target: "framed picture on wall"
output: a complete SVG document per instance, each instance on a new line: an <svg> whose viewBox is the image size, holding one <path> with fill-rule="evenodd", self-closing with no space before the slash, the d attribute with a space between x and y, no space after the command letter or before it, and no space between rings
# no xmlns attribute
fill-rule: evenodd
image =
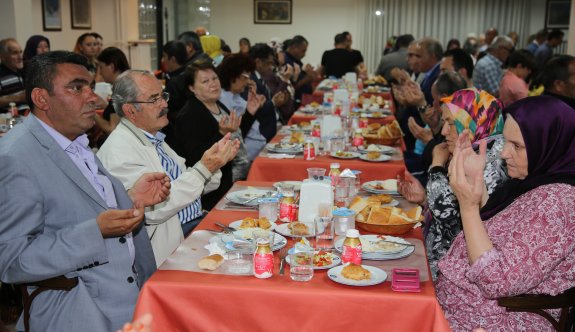
<svg viewBox="0 0 575 332"><path fill-rule="evenodd" d="M61 31L62 29L61 9L60 0L42 0L42 7L43 29L45 31Z"/></svg>
<svg viewBox="0 0 575 332"><path fill-rule="evenodd" d="M254 0L254 24L292 24L292 0Z"/></svg>
<svg viewBox="0 0 575 332"><path fill-rule="evenodd" d="M91 29L91 0L70 0L72 29Z"/></svg>
<svg viewBox="0 0 575 332"><path fill-rule="evenodd" d="M547 0L546 17L546 27L549 28L567 29L569 26L570 15L571 9L571 0Z"/></svg>

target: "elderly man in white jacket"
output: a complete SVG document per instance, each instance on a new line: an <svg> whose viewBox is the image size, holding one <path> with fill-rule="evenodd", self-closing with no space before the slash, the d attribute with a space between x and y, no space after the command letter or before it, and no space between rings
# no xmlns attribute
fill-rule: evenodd
<svg viewBox="0 0 575 332"><path fill-rule="evenodd" d="M146 228L151 241L158 267L177 247L183 239L203 217L200 196L204 193L215 190L219 185L221 176L220 168L235 157L239 147L239 142L230 140L229 134L206 151L200 161L190 168L186 168L184 159L178 156L163 140L164 136L159 130L168 124L167 113L169 95L162 91L162 85L150 72L130 70L119 76L114 85L113 96L114 108L122 120L98 152L98 156L108 171L120 180L126 188L130 188L139 177L146 172L159 171L166 172L172 181L171 194L166 201L146 209Z"/></svg>

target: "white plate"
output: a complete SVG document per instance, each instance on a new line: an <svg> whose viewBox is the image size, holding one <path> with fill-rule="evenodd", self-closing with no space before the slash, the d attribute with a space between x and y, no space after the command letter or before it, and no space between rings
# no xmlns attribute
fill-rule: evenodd
<svg viewBox="0 0 575 332"><path fill-rule="evenodd" d="M404 250L410 243L402 238L390 236L380 235L361 235L360 240L362 244L362 250L367 254L395 254ZM381 240L396 242L394 243L385 242ZM400 245L395 243L403 243L406 245Z"/></svg>
<svg viewBox="0 0 575 332"><path fill-rule="evenodd" d="M241 190L229 193L224 197L228 200L234 203L242 205L253 206L258 206L258 198L263 197L267 194L268 190L258 189L244 189L246 190Z"/></svg>
<svg viewBox="0 0 575 332"><path fill-rule="evenodd" d="M402 250L398 251L378 252L362 252L362 259L369 260L390 260L397 259L409 256L414 252L415 248L414 246L405 246ZM339 252L342 252L344 238L341 238L335 241L334 246ZM408 242L400 238L386 236L386 238L390 238L393 242ZM365 237L376 236L374 235L361 235L360 240Z"/></svg>
<svg viewBox="0 0 575 332"><path fill-rule="evenodd" d="M223 237L228 234L220 234L216 235L209 239L209 243L217 243L222 249L226 251L235 250L244 252L253 253L254 249L253 246L249 246L249 243L246 242L246 246L238 248L231 248L227 247ZM280 249L287 245L287 239L281 235L275 233L274 238L274 243L272 247L272 252ZM260 230L257 228L250 228L252 229L240 230L235 232L231 235L239 239L251 240L251 233L255 230ZM243 244L244 242L237 242Z"/></svg>
<svg viewBox="0 0 575 332"><path fill-rule="evenodd" d="M235 228L237 230L243 229L239 227L241 226L242 220L237 220L232 222L229 225L229 227ZM270 221L271 227L268 229L266 230L270 230L273 231L276 227L277 226L275 223ZM251 229L256 230L263 229L258 227L259 228L244 228L244 230L247 229ZM255 217L254 219L256 219Z"/></svg>
<svg viewBox="0 0 575 332"><path fill-rule="evenodd" d="M372 145L376 147L378 149L373 151L375 151L386 154L394 154L396 151L396 149L392 147L384 145L372 144L371 143L368 147ZM366 153L370 152L363 146L359 146L358 149L360 152L361 153Z"/></svg>
<svg viewBox="0 0 575 332"><path fill-rule="evenodd" d="M353 286L369 286L379 284L383 282L387 279L387 275L385 271L375 267L364 265L361 266L371 272L371 278L368 280L355 280L344 278L341 272L345 266L337 266L330 269L327 273L329 278L333 281L341 284Z"/></svg>
<svg viewBox="0 0 575 332"><path fill-rule="evenodd" d="M335 158L342 159L353 159L359 157L359 154L355 152L351 152L345 151L344 150L343 155L338 155L338 152L331 152L330 155L331 156Z"/></svg>
<svg viewBox="0 0 575 332"><path fill-rule="evenodd" d="M286 224L281 224L276 226L275 231L280 234L284 236L292 237L296 238L305 237L310 237L314 236L315 230L314 232L314 227L313 223L305 223L308 227L309 234L304 236L300 235L293 235L291 231L288 227L289 223L284 223Z"/></svg>
<svg viewBox="0 0 575 332"><path fill-rule="evenodd" d="M266 150L271 152L280 153L294 154L303 153L303 148L302 144L288 143L268 143L266 146Z"/></svg>
<svg viewBox="0 0 575 332"><path fill-rule="evenodd" d="M280 181L274 183L273 186L274 187L279 190L280 186L283 184L293 185L295 191L301 191L302 181Z"/></svg>
<svg viewBox="0 0 575 332"><path fill-rule="evenodd" d="M322 266L316 266L314 265L313 269L316 270L322 270L329 269L340 264L341 264L341 260L340 256L330 253L332 257L332 263L328 265ZM286 262L291 265L291 260L289 255L287 256L286 257Z"/></svg>
<svg viewBox="0 0 575 332"><path fill-rule="evenodd" d="M361 159L365 161L372 162L381 162L388 161L392 158L390 156L383 154L382 154L376 159L371 159L367 158L367 154L362 154L358 157Z"/></svg>
<svg viewBox="0 0 575 332"><path fill-rule="evenodd" d="M396 190L392 190L386 189L387 185L387 181L398 181L394 179L389 179L387 180L383 180L369 181L362 184L361 187L364 190L368 192L378 194L399 195L398 191ZM378 189L379 186L383 187L383 189Z"/></svg>

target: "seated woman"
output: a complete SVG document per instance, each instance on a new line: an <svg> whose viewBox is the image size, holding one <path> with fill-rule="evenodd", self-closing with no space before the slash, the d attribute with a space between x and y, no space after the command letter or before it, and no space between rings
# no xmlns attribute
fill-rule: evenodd
<svg viewBox="0 0 575 332"><path fill-rule="evenodd" d="M184 106L178 113L175 123L175 150L177 154L186 159L186 166L191 167L200 160L204 152L228 133L233 133L238 130L241 119L235 112L230 112L227 107L218 100L221 93L221 84L211 61L197 61L187 67L184 74L189 89L192 93ZM202 207L208 210L212 209L223 196L231 187L233 183L232 168L232 160L221 168L222 176L219 189L202 196Z"/></svg>
<svg viewBox="0 0 575 332"><path fill-rule="evenodd" d="M451 248L439 263L440 274L436 287L437 297L453 330L466 331L481 327L488 331L552 331L552 325L541 316L530 313L508 312L497 304L496 298L527 293L557 295L575 286L575 186L575 112L560 100L546 96L524 98L505 109L506 117L503 133L506 141L500 157L506 161L510 180L495 192L480 211L485 189L483 169L486 163L485 143L481 144L479 156L465 142L465 135L460 136L449 169L451 185L459 201L463 230L454 240ZM549 312L552 316L557 316L557 310Z"/></svg>
<svg viewBox="0 0 575 332"><path fill-rule="evenodd" d="M24 66L35 56L40 54L45 53L50 51L50 42L48 38L44 36L40 35L33 35L27 40L23 55Z"/></svg>
<svg viewBox="0 0 575 332"><path fill-rule="evenodd" d="M91 33L84 33L78 37L74 48L74 52L82 55L86 57L88 61L88 69L92 75L96 76L97 66L96 57L98 53L98 43L95 36Z"/></svg>
<svg viewBox="0 0 575 332"><path fill-rule="evenodd" d="M246 55L238 53L229 56L224 59L217 69L222 89L219 101L224 104L227 108L235 112L240 116L247 111L254 116L265 100L264 96L257 96L255 92L255 86L250 79L250 74L255 68L254 62ZM250 165L246 147L243 139L241 129L239 129L232 134L232 138L237 138L240 142L240 148L232 163L233 182L246 179ZM244 92L250 83L252 83L248 96L248 100L243 99L240 94Z"/></svg>
<svg viewBox="0 0 575 332"><path fill-rule="evenodd" d="M400 182L399 190L407 199L420 204L427 202L432 218L426 223L426 250L434 281L438 273L437 263L449 249L453 240L462 228L457 200L450 187L446 169L454 149L459 134L466 130L473 144L483 140L488 141L487 166L484 171L488 194L491 194L494 189L506 179L505 171L499 155L503 147L504 141L501 133L503 128L502 105L500 101L486 92L475 89L466 89L458 91L447 97L441 98L441 106L443 122L443 127L441 133L445 138L446 142L438 144L433 151L433 159L429 172L429 179L425 190L417 181L407 182Z"/></svg>

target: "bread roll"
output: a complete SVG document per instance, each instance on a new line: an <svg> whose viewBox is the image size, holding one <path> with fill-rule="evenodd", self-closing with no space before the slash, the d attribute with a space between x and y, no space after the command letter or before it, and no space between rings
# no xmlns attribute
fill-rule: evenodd
<svg viewBox="0 0 575 332"><path fill-rule="evenodd" d="M393 200L392 196L385 194L379 194L377 195L373 195L367 198L368 205L371 205L372 201L373 202L380 204L387 204L392 202Z"/></svg>
<svg viewBox="0 0 575 332"><path fill-rule="evenodd" d="M224 257L218 254L214 254L203 258L199 261L198 262L198 267L201 269L207 270L211 270L212 271L217 269L224 261Z"/></svg>
<svg viewBox="0 0 575 332"><path fill-rule="evenodd" d="M257 227L257 222L253 219L255 218L248 217L243 219L239 227L240 229L249 228L253 228Z"/></svg>
<svg viewBox="0 0 575 332"><path fill-rule="evenodd" d="M267 218L263 217L262 218L258 218L256 221L259 228L266 229L266 230L270 228L271 228L271 224Z"/></svg>

